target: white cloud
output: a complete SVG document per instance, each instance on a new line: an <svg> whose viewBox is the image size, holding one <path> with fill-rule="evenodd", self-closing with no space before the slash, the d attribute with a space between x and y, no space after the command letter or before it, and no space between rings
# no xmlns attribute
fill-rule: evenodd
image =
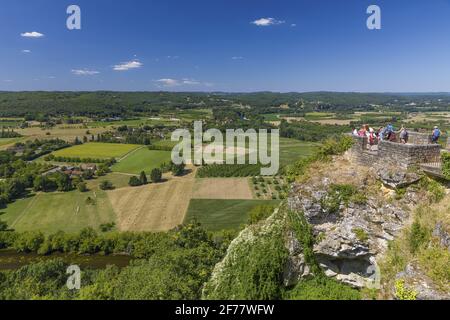
<svg viewBox="0 0 450 320"><path fill-rule="evenodd" d="M290 25L292 26L290 27L296 27L298 25L294 23Z"/></svg>
<svg viewBox="0 0 450 320"><path fill-rule="evenodd" d="M81 69L73 69L71 70L72 74L79 76L90 76L99 74L101 72L91 70Z"/></svg>
<svg viewBox="0 0 450 320"><path fill-rule="evenodd" d="M211 84L205 83L203 83L194 79L186 78L180 79L164 78L154 81L159 85L165 87L189 86L197 86L201 85L208 86Z"/></svg>
<svg viewBox="0 0 450 320"><path fill-rule="evenodd" d="M266 26L277 25L285 23L285 21L279 20L272 18L260 18L250 23L257 25L255 26Z"/></svg>
<svg viewBox="0 0 450 320"><path fill-rule="evenodd" d="M20 52L24 53L30 53L33 51L26 49L25 49Z"/></svg>
<svg viewBox="0 0 450 320"><path fill-rule="evenodd" d="M8 79L2 81L5 82L9 82L7 83L14 82L12 80Z"/></svg>
<svg viewBox="0 0 450 320"><path fill-rule="evenodd" d="M113 69L116 71L127 71L131 69L137 69L142 67L143 65L140 61L136 60L131 60L133 61L124 62L117 65L113 66Z"/></svg>
<svg viewBox="0 0 450 320"><path fill-rule="evenodd" d="M163 79L156 80L156 82L166 87L170 87L179 86L181 84L179 80L167 78L163 78Z"/></svg>
<svg viewBox="0 0 450 320"><path fill-rule="evenodd" d="M44 34L34 31L33 32L29 32L21 33L22 38L23 37L32 38L39 38L44 37Z"/></svg>
<svg viewBox="0 0 450 320"><path fill-rule="evenodd" d="M230 59L235 60L242 60L245 58L241 56L234 56Z"/></svg>

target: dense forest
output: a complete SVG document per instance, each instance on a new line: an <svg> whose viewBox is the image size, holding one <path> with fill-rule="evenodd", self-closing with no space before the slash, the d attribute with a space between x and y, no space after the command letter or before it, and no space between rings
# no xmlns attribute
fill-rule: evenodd
<svg viewBox="0 0 450 320"><path fill-rule="evenodd" d="M363 110L368 111L376 105L384 105L394 109L398 108L407 109L412 112L418 108L430 108L430 102L434 111L447 107L450 100L450 95L446 94L423 95L415 94L406 95L398 94L314 92L310 93L280 93L268 92L246 93L181 93L159 92L115 92L100 91L96 92L0 92L0 116L26 116L31 120L36 117L45 115L50 116L60 115L109 117L114 116L129 116L143 113L156 114L163 110L180 108L184 109L224 107L249 107L259 109L261 113L268 113L271 109L286 105L293 107L287 114L298 108L302 109L319 111L324 110Z"/></svg>

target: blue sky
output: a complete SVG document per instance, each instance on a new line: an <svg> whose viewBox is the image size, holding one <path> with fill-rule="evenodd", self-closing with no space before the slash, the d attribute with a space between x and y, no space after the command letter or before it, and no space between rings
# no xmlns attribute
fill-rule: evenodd
<svg viewBox="0 0 450 320"><path fill-rule="evenodd" d="M281 0L277 1L259 0L114 0L0 0L0 90L51 90L198 91L318 91L411 92L450 91L450 0L419 1L415 0ZM66 8L73 3L79 5L82 12L82 30L69 31L66 27ZM382 15L382 29L373 31L366 28L366 8L372 4L380 5Z"/></svg>

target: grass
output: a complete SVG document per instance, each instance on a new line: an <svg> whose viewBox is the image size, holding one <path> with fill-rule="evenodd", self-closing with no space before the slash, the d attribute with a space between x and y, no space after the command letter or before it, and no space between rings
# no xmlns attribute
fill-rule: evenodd
<svg viewBox="0 0 450 320"><path fill-rule="evenodd" d="M295 161L301 158L311 156L318 148L320 144L310 142L306 142L293 139L284 138L280 138L280 162L281 166L285 166L291 164Z"/></svg>
<svg viewBox="0 0 450 320"><path fill-rule="evenodd" d="M116 220L115 214L112 208L105 192L100 191L81 193L76 191L65 193L42 193L14 202L2 211L1 219L7 222L9 226L20 232L25 231L37 230L47 233L52 233L60 230L71 233L76 232L86 227L98 228L100 224L112 222ZM89 196L94 200L94 204L87 204L86 200Z"/></svg>
<svg viewBox="0 0 450 320"><path fill-rule="evenodd" d="M74 146L69 148L57 151L53 153L56 156L68 157L89 158L99 158L103 159L116 158L120 158L124 156L128 153L140 147L139 145L123 144L101 143L88 143L80 145Z"/></svg>
<svg viewBox="0 0 450 320"><path fill-rule="evenodd" d="M0 147L3 146L10 145L20 141L23 140L23 137L20 137L16 138L0 138Z"/></svg>
<svg viewBox="0 0 450 320"><path fill-rule="evenodd" d="M129 183L130 176L125 174L115 173L114 172L106 175L92 180L88 180L87 182L87 186L89 190L95 191L100 190L99 186L102 181L107 180L111 182L116 189L127 187L129 186L128 181Z"/></svg>
<svg viewBox="0 0 450 320"><path fill-rule="evenodd" d="M238 229L248 221L250 211L255 207L261 205L275 205L279 204L279 201L244 200L207 200L191 199L189 207L185 219L185 223L195 219L198 222L209 231L232 230Z"/></svg>
<svg viewBox="0 0 450 320"><path fill-rule="evenodd" d="M143 148L131 154L127 157L118 163L113 166L112 169L115 172L119 172L133 174L138 174L144 170L148 175L153 168L159 168L162 163L167 163L171 161L171 152L166 151L162 151L148 150L148 148Z"/></svg>

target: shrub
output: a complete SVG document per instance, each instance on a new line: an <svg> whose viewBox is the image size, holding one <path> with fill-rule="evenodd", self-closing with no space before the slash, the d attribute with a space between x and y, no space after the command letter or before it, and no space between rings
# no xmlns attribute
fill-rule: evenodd
<svg viewBox="0 0 450 320"><path fill-rule="evenodd" d="M114 188L113 183L108 180L103 180L100 184L100 189L103 190L113 190Z"/></svg>
<svg viewBox="0 0 450 320"><path fill-rule="evenodd" d="M8 229L8 226L6 222L1 220L0 221L0 232L5 231Z"/></svg>
<svg viewBox="0 0 450 320"><path fill-rule="evenodd" d="M369 238L368 234L361 228L356 228L352 230L355 234L358 240L362 242L367 242Z"/></svg>
<svg viewBox="0 0 450 320"><path fill-rule="evenodd" d="M140 178L139 179L141 183L141 185L146 185L148 182L148 180L145 172L143 170L140 175Z"/></svg>
<svg viewBox="0 0 450 320"><path fill-rule="evenodd" d="M359 291L337 281L326 277L316 277L312 279L301 281L297 284L295 288L289 291L285 295L285 299L292 300L361 300L361 295Z"/></svg>
<svg viewBox="0 0 450 320"><path fill-rule="evenodd" d="M406 288L404 280L398 279L395 283L395 294L397 299L402 300L416 300L417 296L417 292L413 290Z"/></svg>
<svg viewBox="0 0 450 320"><path fill-rule="evenodd" d="M79 182L77 186L77 189L81 192L86 192L88 191L87 184L84 182Z"/></svg>
<svg viewBox="0 0 450 320"><path fill-rule="evenodd" d="M450 153L446 152L444 154L443 152L441 156L442 162L442 170L443 174L447 180L450 180Z"/></svg>
<svg viewBox="0 0 450 320"><path fill-rule="evenodd" d="M129 182L128 184L133 187L137 186L141 186L142 185L141 181L138 177L134 176L132 176L131 178L130 176Z"/></svg>
<svg viewBox="0 0 450 320"><path fill-rule="evenodd" d="M183 164L177 165L173 164L171 170L173 175L176 176L180 176L184 174L185 168L185 164Z"/></svg>
<svg viewBox="0 0 450 320"><path fill-rule="evenodd" d="M116 226L115 222L113 222L109 223L101 224L99 227L100 231L105 233L106 232L112 231L115 227Z"/></svg>
<svg viewBox="0 0 450 320"><path fill-rule="evenodd" d="M156 168L151 171L151 175L150 176L151 180L153 183L157 183L161 181L162 179L162 172L161 170Z"/></svg>
<svg viewBox="0 0 450 320"><path fill-rule="evenodd" d="M415 220L413 224L411 225L411 229L408 236L408 242L410 250L411 253L414 254L423 246L428 243L430 238L430 234L428 230L423 226L421 224L418 220Z"/></svg>

